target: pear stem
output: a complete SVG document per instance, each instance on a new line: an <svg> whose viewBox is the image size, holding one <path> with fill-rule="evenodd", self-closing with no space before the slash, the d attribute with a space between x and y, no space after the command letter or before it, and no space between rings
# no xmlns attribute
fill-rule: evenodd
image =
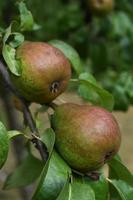
<svg viewBox="0 0 133 200"><path fill-rule="evenodd" d="M91 172L86 174L88 177L94 181L98 181L100 177L100 173L97 171L93 171Z"/></svg>
<svg viewBox="0 0 133 200"><path fill-rule="evenodd" d="M52 102L53 103L48 104L54 111L58 106L58 105Z"/></svg>
<svg viewBox="0 0 133 200"><path fill-rule="evenodd" d="M39 133L37 128L36 125L36 124L33 118L28 105L29 105L27 101L22 97L16 89L14 85L12 83L10 79L9 73L6 66L4 65L2 61L0 61L0 73L2 76L4 82L11 92L18 97L22 104L23 108L23 112L24 118L32 133L33 140L32 138L31 142L36 145L35 146L38 150L42 159L42 160L46 162L46 161L48 157L48 152L46 147L41 141L36 138L39 137ZM34 135L36 136L38 137L34 137Z"/></svg>

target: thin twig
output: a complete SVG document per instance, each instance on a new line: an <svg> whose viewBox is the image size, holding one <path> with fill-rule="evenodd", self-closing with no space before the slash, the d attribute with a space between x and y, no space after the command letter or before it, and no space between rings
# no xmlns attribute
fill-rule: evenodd
<svg viewBox="0 0 133 200"><path fill-rule="evenodd" d="M9 73L6 67L3 63L4 62L0 61L0 73L2 76L3 80L11 92L17 96L20 100L22 104L23 108L23 112L24 118L27 122L27 126L28 125L30 129L33 134L32 136L35 135L38 137L39 137L39 133L37 128L36 125L35 121L34 121L31 113L29 109L27 101L23 98L16 89L14 85L12 83L10 79ZM35 145L35 146L38 150L40 154L43 161L46 161L48 157L48 154L47 149L43 143L39 140L37 138L33 138L33 140L31 140Z"/></svg>

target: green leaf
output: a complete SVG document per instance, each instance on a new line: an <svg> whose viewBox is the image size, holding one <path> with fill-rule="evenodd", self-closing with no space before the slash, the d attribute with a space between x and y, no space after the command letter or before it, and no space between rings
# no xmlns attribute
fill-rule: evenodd
<svg viewBox="0 0 133 200"><path fill-rule="evenodd" d="M59 49L60 49L69 60L70 61L73 68L78 75L83 71L83 69L79 55L73 47L72 47L68 44L62 41L58 40L52 40L48 42L50 43L50 44Z"/></svg>
<svg viewBox="0 0 133 200"><path fill-rule="evenodd" d="M107 200L108 198L109 189L107 180L106 179L103 175L101 175L99 180L98 181L94 181L90 180L87 178L86 180L89 185L90 185L93 190L95 194L95 199L98 200Z"/></svg>
<svg viewBox="0 0 133 200"><path fill-rule="evenodd" d="M9 189L21 187L28 185L34 182L39 176L40 175L44 165L43 162L33 156L34 155L29 154L23 161L21 165L16 168L14 172L8 176L4 185L4 189Z"/></svg>
<svg viewBox="0 0 133 200"><path fill-rule="evenodd" d="M0 35L1 37L4 32L5 31L3 27L0 27Z"/></svg>
<svg viewBox="0 0 133 200"><path fill-rule="evenodd" d="M19 135L23 135L23 133L19 131L15 130L10 130L12 131L8 131L8 138L11 139L14 137L18 136Z"/></svg>
<svg viewBox="0 0 133 200"><path fill-rule="evenodd" d="M35 117L37 117L39 113L43 113L47 111L49 107L46 105L42 105L41 107L37 108L35 113Z"/></svg>
<svg viewBox="0 0 133 200"><path fill-rule="evenodd" d="M9 148L9 141L7 132L5 127L2 123L1 121L0 123L0 170L2 168L7 159Z"/></svg>
<svg viewBox="0 0 133 200"><path fill-rule="evenodd" d="M81 177L80 180L74 180L71 185L71 196L70 200L82 200L80 199L85 200L93 200L97 199L95 197L94 191L93 190L87 182L84 182L84 181ZM102 200L104 200L103 198Z"/></svg>
<svg viewBox="0 0 133 200"><path fill-rule="evenodd" d="M12 32L12 27L16 22L17 21L13 21L10 25L5 31L5 32L4 36L3 41L4 46L6 44L8 39L9 39L10 36L14 36L9 43L10 46L14 48L18 47L20 44L24 42L24 35L18 32Z"/></svg>
<svg viewBox="0 0 133 200"><path fill-rule="evenodd" d="M68 176L68 173L69 175L71 171L69 167L65 162L59 155L57 152L53 151L51 158L49 162L49 165L47 170L47 174L46 175L46 170L44 167L44 174L43 172L40 178L44 180L40 182L43 183L40 185L39 183L39 186L34 196L33 195L33 200L55 200L67 180Z"/></svg>
<svg viewBox="0 0 133 200"><path fill-rule="evenodd" d="M13 41L12 41L9 43L11 47L12 46L14 48L18 47L18 46L24 42L24 35L20 33L15 32L11 34L15 36L14 37Z"/></svg>
<svg viewBox="0 0 133 200"><path fill-rule="evenodd" d="M110 19L112 26L112 30L110 34L113 36L122 37L126 35L127 33L131 33L132 35L133 31L132 22L129 16L125 13L120 11L121 12L112 13L114 14L110 15Z"/></svg>
<svg viewBox="0 0 133 200"><path fill-rule="evenodd" d="M14 75L19 76L21 75L21 70L20 66L17 61L15 57L16 50L10 46L6 44L3 46L3 48L2 53L5 61L8 66L10 70Z"/></svg>
<svg viewBox="0 0 133 200"><path fill-rule="evenodd" d="M128 110L129 102L129 100L127 96L123 86L117 85L114 86L116 87L112 90L114 91L112 92L115 98L115 109L119 110L123 110L124 111Z"/></svg>
<svg viewBox="0 0 133 200"><path fill-rule="evenodd" d="M111 161L110 160L108 164L109 166L109 178L112 179L118 179L118 180L120 179L126 182L133 187L133 176L130 172L122 163L119 157L117 156L115 156ZM121 198L118 195L118 193L111 184L109 188L111 196L114 199L118 199L118 200Z"/></svg>
<svg viewBox="0 0 133 200"><path fill-rule="evenodd" d="M113 158L112 160L108 162L109 167L109 171L110 175L109 178L114 179L120 179L126 182L133 187L133 176L130 171L125 167L127 166L124 166L122 162L116 158Z"/></svg>
<svg viewBox="0 0 133 200"><path fill-rule="evenodd" d="M119 194L119 196L120 196L122 200L132 200L133 198L133 187L132 187L125 182L120 180L113 180L109 179L109 181L115 188Z"/></svg>
<svg viewBox="0 0 133 200"><path fill-rule="evenodd" d="M109 188L110 192L109 193L110 199L108 200L121 200L121 198L118 192L111 183L110 185L109 183Z"/></svg>
<svg viewBox="0 0 133 200"><path fill-rule="evenodd" d="M85 85L81 84L80 84L78 88L78 93L81 97L85 98L83 99L89 102L91 102L95 105L101 105L100 101L99 96L96 92L92 87L88 87L88 86L84 84Z"/></svg>
<svg viewBox="0 0 133 200"><path fill-rule="evenodd" d="M24 2L19 2L18 4L20 15L20 25L21 31L31 31L33 29L34 23L33 17L32 14L27 8Z"/></svg>
<svg viewBox="0 0 133 200"><path fill-rule="evenodd" d="M56 200L70 200L71 192L71 186L69 182L69 178L68 178L65 184L64 185L64 186Z"/></svg>
<svg viewBox="0 0 133 200"><path fill-rule="evenodd" d="M55 134L52 128L47 128L43 134L42 134L41 138L42 142L45 142L43 143L47 146L49 154L49 159L52 153L55 141Z"/></svg>
<svg viewBox="0 0 133 200"><path fill-rule="evenodd" d="M84 86L84 88L79 87L79 94L84 98L87 100L89 100L93 103L97 104L109 110L110 111L112 111L114 104L114 99L112 95L107 91L98 85L94 77L90 74L86 73L81 73L79 77L79 81L81 85L79 86ZM82 89L85 89L85 91L82 91ZM91 95L93 94L93 95L91 98L90 95ZM90 94L89 92L90 90Z"/></svg>
<svg viewBox="0 0 133 200"><path fill-rule="evenodd" d="M54 129L49 128L48 129L47 128L42 136L42 138L41 138L44 143L47 147L48 148L49 156L43 170L41 175L40 178L37 188L33 197L33 199L39 198L39 195L44 182L45 178L46 177L49 166L50 159L52 154L55 141L55 134L53 130Z"/></svg>
<svg viewBox="0 0 133 200"><path fill-rule="evenodd" d="M93 190L90 186L84 179L83 177L77 178L74 177L74 180L72 177L72 183L69 183L69 181L67 181L59 195L57 199L55 200L96 200L95 195Z"/></svg>
<svg viewBox="0 0 133 200"><path fill-rule="evenodd" d="M3 43L4 45L11 34L12 23L11 23L8 28L5 29L5 33L3 39Z"/></svg>

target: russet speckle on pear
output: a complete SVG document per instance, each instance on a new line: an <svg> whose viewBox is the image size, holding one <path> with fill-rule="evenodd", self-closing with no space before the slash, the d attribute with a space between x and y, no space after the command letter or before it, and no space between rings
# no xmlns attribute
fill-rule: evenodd
<svg viewBox="0 0 133 200"><path fill-rule="evenodd" d="M53 117L52 115L51 123L54 130L56 134L56 140L55 145L57 150L67 163L74 169L83 173L91 172L100 168L118 152L120 146L121 138L120 130L118 124L112 114L104 109L100 107L84 105L78 105L70 103L66 103L61 105L56 108Z"/></svg>
<svg viewBox="0 0 133 200"><path fill-rule="evenodd" d="M53 46L43 42L32 42L26 41L28 42L24 42L20 47L19 46L16 52L16 59L19 60L20 66L22 70L22 72L21 76L10 75L13 82L17 89L26 100L30 102L34 102L42 104L46 103L50 103L53 100L59 95L66 90L68 82L71 76L71 67L70 63L63 53L58 49L54 47Z"/></svg>

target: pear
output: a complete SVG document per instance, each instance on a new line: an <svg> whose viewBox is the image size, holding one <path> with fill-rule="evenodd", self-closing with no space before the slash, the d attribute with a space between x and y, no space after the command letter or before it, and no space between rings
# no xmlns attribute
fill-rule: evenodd
<svg viewBox="0 0 133 200"><path fill-rule="evenodd" d="M118 152L120 146L121 138L120 130L117 122L111 113L103 108L95 106L82 105L78 105L71 103L65 103L55 108L55 111L51 119L51 125L55 132L56 136L55 147L59 153L64 159L73 169L83 173L87 173L96 170L100 168Z"/></svg>
<svg viewBox="0 0 133 200"><path fill-rule="evenodd" d="M71 76L71 67L70 63L63 53L58 49L46 43L42 42L35 42L25 41L16 51L16 59L19 61L22 72L21 76L19 76L11 75L12 82L13 82L17 89L20 93L27 101L32 102L41 103L39 104L49 103L53 100L59 95L63 92L64 92L67 86L69 80Z"/></svg>
<svg viewBox="0 0 133 200"><path fill-rule="evenodd" d="M92 13L97 14L105 14L111 11L114 7L114 0L88 0L88 4L92 12Z"/></svg>

